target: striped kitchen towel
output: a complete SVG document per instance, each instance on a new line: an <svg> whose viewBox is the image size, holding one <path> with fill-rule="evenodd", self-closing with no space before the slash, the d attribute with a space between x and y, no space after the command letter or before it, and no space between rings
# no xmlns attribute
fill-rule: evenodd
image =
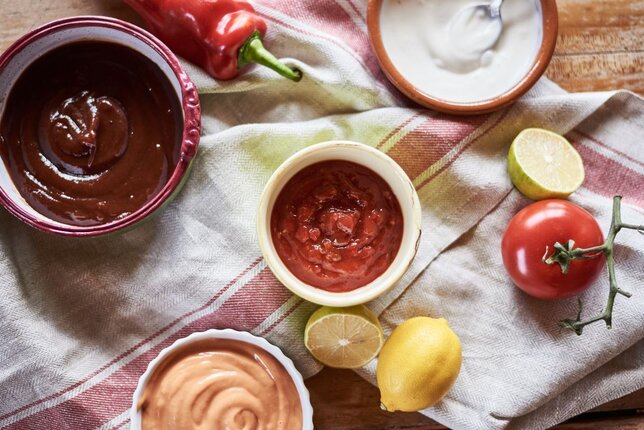
<svg viewBox="0 0 644 430"><path fill-rule="evenodd" d="M201 93L204 134L191 177L181 194L154 220L122 235L92 239L73 239L51 236L30 229L0 211L0 427L19 429L60 429L121 428L127 426L132 393L148 362L173 341L196 331L228 327L253 332L282 347L307 377L321 369L301 346L303 325L315 306L294 296L276 281L261 257L255 232L255 210L263 186L276 167L297 150L328 139L360 140L387 153L403 167L415 185L423 203L423 237L417 258L406 275L392 291L369 305L380 315L387 332L409 316L421 315L446 317L463 342L464 363L459 380L443 402L423 412L454 429L541 429L607 401L644 387L644 329L643 240L634 233L620 233L617 254L620 283L635 294L631 299L618 298L613 331L592 325L581 338L558 329L555 321L575 314L576 299L548 303L526 297L510 284L499 258L500 237L510 217L529 202L511 189L504 160L511 140L521 129L536 125L567 135L581 153L587 169L586 182L571 199L591 211L605 228L609 225L612 194L624 195L623 219L644 224L644 100L627 92L568 94L544 79L511 108L488 115L458 118L415 107L391 86L379 69L370 48L365 24L366 0L264 0L255 7L270 23L268 43L276 54L299 59L290 61L306 73L297 85L259 67L231 82L215 82L193 66L187 66ZM582 296L589 309L600 309L608 288L603 277ZM360 373L373 382L374 362Z"/></svg>

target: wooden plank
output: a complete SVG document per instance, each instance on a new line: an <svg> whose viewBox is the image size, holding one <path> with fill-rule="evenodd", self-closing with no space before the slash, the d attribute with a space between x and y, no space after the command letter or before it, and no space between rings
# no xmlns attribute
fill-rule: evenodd
<svg viewBox="0 0 644 430"><path fill-rule="evenodd" d="M644 43L644 25L640 26L610 27L597 27L593 26L579 27L565 27L560 30L556 48L555 56L564 58L568 55L581 54L591 54L604 55L609 57L615 53L641 53Z"/></svg>
<svg viewBox="0 0 644 430"><path fill-rule="evenodd" d="M570 421L552 428L552 430L644 430L644 418L640 415L636 415L634 416L612 416L596 417L594 416L581 420Z"/></svg>
<svg viewBox="0 0 644 430"><path fill-rule="evenodd" d="M631 410L637 413L644 414L644 389L641 389L623 397L611 401L591 410L590 412L602 412L624 410Z"/></svg>
<svg viewBox="0 0 644 430"><path fill-rule="evenodd" d="M419 413L388 413L379 409L379 390L365 381L352 371L325 368L322 372L307 380L306 384L311 393L311 399L314 410L314 420L316 428L323 429L348 430L357 428L366 429L399 430L405 429L430 430L446 429L443 426ZM626 430L635 428L644 429L644 388L632 394L608 403L598 408L594 409L594 413L584 414L557 426L552 430ZM609 416L603 416L607 411L614 411ZM636 424L641 427L631 427ZM622 412L615 413L616 409Z"/></svg>
<svg viewBox="0 0 644 430"><path fill-rule="evenodd" d="M6 49L11 43L30 30L55 19L79 15L104 15L139 23L141 22L135 13L120 0L57 0L53 1L43 0L0 0L0 50Z"/></svg>
<svg viewBox="0 0 644 430"><path fill-rule="evenodd" d="M306 384L310 391L312 404L314 409L314 421L316 429L352 430L357 428L364 429L399 430L405 429L430 430L445 429L441 425L419 413L390 413L383 411L379 408L380 396L378 388L365 381L354 372L347 370L341 370L325 368L322 372L307 380Z"/></svg>
<svg viewBox="0 0 644 430"><path fill-rule="evenodd" d="M547 76L568 91L595 91L615 89L625 89L644 94L644 0L566 0L558 2L560 30L554 57L546 72Z"/></svg>
<svg viewBox="0 0 644 430"><path fill-rule="evenodd" d="M599 91L609 89L627 89L644 95L644 53L614 53L612 54L579 54L553 57L546 75L568 91Z"/></svg>
<svg viewBox="0 0 644 430"><path fill-rule="evenodd" d="M640 0L557 0L560 28L574 28L599 27L636 27L641 26L644 22L644 3Z"/></svg>

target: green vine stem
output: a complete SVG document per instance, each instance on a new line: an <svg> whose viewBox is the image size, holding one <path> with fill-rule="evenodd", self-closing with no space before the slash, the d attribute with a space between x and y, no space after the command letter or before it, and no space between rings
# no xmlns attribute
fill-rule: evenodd
<svg viewBox="0 0 644 430"><path fill-rule="evenodd" d="M644 234L644 225L625 224L621 220L621 196L614 196L613 201L613 209L611 226L605 244L589 248L574 248L574 241L570 240L564 245L557 242L554 246L555 251L548 257L548 247L542 260L545 264L551 264L558 263L561 267L562 273L566 274L569 266L573 260L594 258L603 254L606 256L610 288L606 307L602 312L595 316L585 320L581 320L582 304L579 298L579 310L576 319L567 319L560 321L560 326L574 331L577 335L581 335L584 327L598 321L603 320L609 330L612 325L612 315L615 298L619 294L629 298L632 294L617 287L613 249L616 236L621 229L632 229Z"/></svg>

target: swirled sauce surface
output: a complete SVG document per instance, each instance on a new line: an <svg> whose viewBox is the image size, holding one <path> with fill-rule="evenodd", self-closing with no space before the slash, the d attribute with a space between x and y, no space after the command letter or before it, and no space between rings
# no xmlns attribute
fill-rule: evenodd
<svg viewBox="0 0 644 430"><path fill-rule="evenodd" d="M271 235L278 255L289 270L302 281L317 288L337 292L349 291L366 285L386 271L395 258L400 247L403 231L403 218L399 203L388 184L373 171L356 163L339 160L331 160L314 164L301 170L285 185L275 202L271 217Z"/></svg>
<svg viewBox="0 0 644 430"><path fill-rule="evenodd" d="M427 95L454 103L473 103L497 97L517 85L533 66L543 38L542 15L539 0L504 0L501 10L503 28L498 41L489 49L480 49L489 46L490 36L486 31L494 29L499 22L491 19L479 9L468 9L477 4L489 4L490 0L383 0L380 15L380 31L384 47L393 66L409 83Z"/></svg>
<svg viewBox="0 0 644 430"><path fill-rule="evenodd" d="M153 373L145 386L138 406L141 411L142 430L290 430L302 430L302 409L298 393L294 383L287 371L276 358L263 349L243 341L219 339L212 339L195 342L179 349L162 361Z"/></svg>
<svg viewBox="0 0 644 430"><path fill-rule="evenodd" d="M102 224L124 217L140 208L157 194L167 182L178 160L180 133L178 116L181 110L173 90L156 65L142 55L124 46L107 42L94 41L69 44L48 52L29 66L19 78L10 92L0 125L0 152L20 193L33 208L51 219L68 224L86 226Z"/></svg>

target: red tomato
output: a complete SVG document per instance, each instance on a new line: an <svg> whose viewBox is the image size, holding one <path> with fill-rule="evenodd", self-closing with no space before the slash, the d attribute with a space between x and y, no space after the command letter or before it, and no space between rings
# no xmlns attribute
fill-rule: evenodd
<svg viewBox="0 0 644 430"><path fill-rule="evenodd" d="M563 274L560 265L556 263L548 265L541 261L548 246L548 256L554 251L553 245L557 242L565 245L568 240L574 240L576 248L587 248L600 245L604 242L602 231L593 216L585 210L565 200L544 200L532 204L521 210L509 223L502 239L502 256L505 267L515 285L531 296L543 299L557 299L575 295L588 288L597 277L602 269L605 259L603 255L592 259L575 260L571 261L567 274Z"/></svg>

